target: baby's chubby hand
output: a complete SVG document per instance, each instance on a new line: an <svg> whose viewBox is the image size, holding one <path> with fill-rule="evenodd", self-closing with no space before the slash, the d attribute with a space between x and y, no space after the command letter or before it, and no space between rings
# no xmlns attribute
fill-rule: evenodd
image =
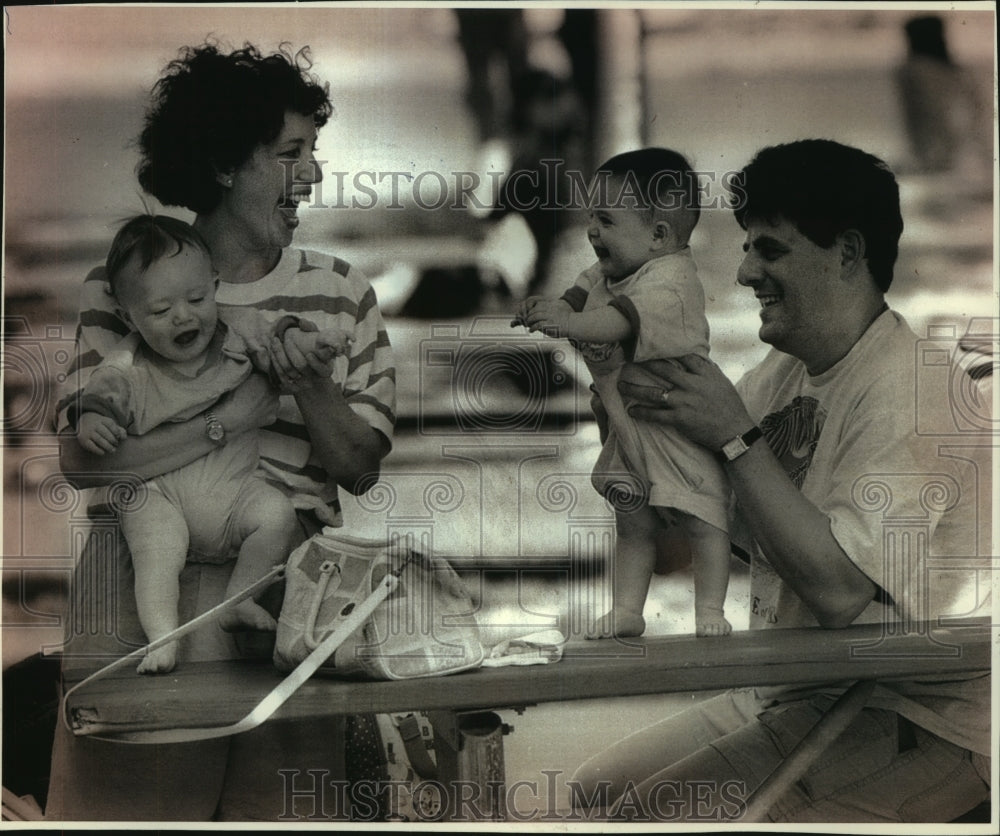
<svg viewBox="0 0 1000 836"><path fill-rule="evenodd" d="M335 357L346 354L354 340L352 335L343 330L334 328L316 331L306 331L293 327L284 332L286 341L290 341L299 352L307 357L311 357L321 363L327 363Z"/></svg>
<svg viewBox="0 0 1000 836"><path fill-rule="evenodd" d="M530 332L541 331L548 336L557 337L565 335L569 318L574 312L572 306L563 299L549 299L536 296L527 298L519 304L511 326L524 325Z"/></svg>
<svg viewBox="0 0 1000 836"><path fill-rule="evenodd" d="M127 435L126 430L110 417L94 412L85 412L80 417L78 424L78 440L83 449L97 455L102 455L116 451L119 444Z"/></svg>
<svg viewBox="0 0 1000 836"><path fill-rule="evenodd" d="M511 327L523 326L527 328L529 314L533 307L539 302L544 301L544 297L536 296L532 296L525 299L518 304L515 312L514 317L510 323Z"/></svg>

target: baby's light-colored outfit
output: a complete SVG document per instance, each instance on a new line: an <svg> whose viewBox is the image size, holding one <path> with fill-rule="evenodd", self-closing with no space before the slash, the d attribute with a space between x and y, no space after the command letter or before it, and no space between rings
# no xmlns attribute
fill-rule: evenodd
<svg viewBox="0 0 1000 836"><path fill-rule="evenodd" d="M606 279L596 264L584 271L563 297L577 312L612 305L630 321L635 336L624 343L597 343L574 341L590 370L596 390L609 417L609 434L592 474L593 485L603 497L612 485L623 487L623 477L634 476L651 506L677 509L692 515L724 531L728 531L729 485L719 463L708 450L690 441L673 428L631 419L618 389L618 380L624 363L678 358L689 353L709 357L709 328L705 313L704 293L689 247L675 253L655 258L624 279L613 282Z"/></svg>
<svg viewBox="0 0 1000 836"><path fill-rule="evenodd" d="M254 370L243 339L220 320L202 367L191 377L181 373L174 364L149 350L136 332L124 337L92 373L81 395L80 411L98 412L114 419L132 435L141 435L166 422L188 420L212 406L219 398L245 381ZM240 544L237 527L245 508L262 494L269 495L275 490L255 474L258 463L258 432L252 431L233 437L195 461L143 483L147 491L155 491L180 510L188 525L191 556L203 562L223 562L235 556ZM144 498L140 495L128 515L142 515Z"/></svg>

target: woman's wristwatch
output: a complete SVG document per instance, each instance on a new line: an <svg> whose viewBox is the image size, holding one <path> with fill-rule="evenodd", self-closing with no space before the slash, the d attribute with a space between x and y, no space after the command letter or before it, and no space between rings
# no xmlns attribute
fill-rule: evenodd
<svg viewBox="0 0 1000 836"><path fill-rule="evenodd" d="M763 433L759 426L755 426L725 443L721 449L715 453L719 461L723 463L730 462L741 456L758 440L763 437Z"/></svg>
<svg viewBox="0 0 1000 836"><path fill-rule="evenodd" d="M209 439L217 445L221 445L225 443L225 431L222 424L213 412L209 411L204 413L204 417L206 424L206 431Z"/></svg>

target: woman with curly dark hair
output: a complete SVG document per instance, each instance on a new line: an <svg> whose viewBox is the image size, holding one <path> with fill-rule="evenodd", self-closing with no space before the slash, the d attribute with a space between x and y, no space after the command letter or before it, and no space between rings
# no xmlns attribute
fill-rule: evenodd
<svg viewBox="0 0 1000 836"><path fill-rule="evenodd" d="M193 211L193 225L208 245L219 281L216 299L235 313L229 318L253 351L268 352L282 387L276 416L263 379L255 374L203 414L123 439L114 451L97 456L82 449L73 430L79 393L90 373L130 330L107 291L104 267L93 269L83 284L77 340L80 353L59 405L62 469L76 486L105 488L123 476L146 481L204 456L224 439L260 427L261 476L288 496L298 513L303 539L325 525L341 525L338 487L358 495L374 484L391 443L394 421L395 376L389 343L373 291L366 278L340 258L292 247L300 206L323 175L314 156L317 134L333 112L326 87L313 78L307 50L263 54L251 45L227 53L214 44L183 49L155 84L140 141L139 184L163 204ZM275 722L237 737L195 744L134 747L75 738L61 727L57 729L46 818L52 820L271 820L285 814L288 774L297 783L321 772L325 781L345 778L343 721L322 723ZM91 537L79 560L67 623L75 626L64 649L64 677L75 681L107 660L147 643L136 615L131 560L124 540L118 532L110 549L105 538ZM339 328L353 336L347 355L319 367L288 341L272 336L275 322L289 313L320 329ZM220 601L231 565L187 564L181 576L181 617L184 621ZM247 643L219 629L203 629L183 639L177 662L234 657ZM87 628L110 612L116 615L112 630L97 634ZM102 572L111 575L106 585L88 581ZM322 814L341 818L345 811L329 808Z"/></svg>

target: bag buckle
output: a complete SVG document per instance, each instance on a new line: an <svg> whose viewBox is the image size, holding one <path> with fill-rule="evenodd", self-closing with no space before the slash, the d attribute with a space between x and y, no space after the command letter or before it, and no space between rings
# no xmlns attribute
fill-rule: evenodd
<svg viewBox="0 0 1000 836"><path fill-rule="evenodd" d="M325 560L320 565L318 571L319 575L315 594L308 613L303 631L303 642L311 652L319 645L322 639L315 635L315 627L321 605L328 592L335 592L341 585L343 578L340 567L334 560Z"/></svg>

